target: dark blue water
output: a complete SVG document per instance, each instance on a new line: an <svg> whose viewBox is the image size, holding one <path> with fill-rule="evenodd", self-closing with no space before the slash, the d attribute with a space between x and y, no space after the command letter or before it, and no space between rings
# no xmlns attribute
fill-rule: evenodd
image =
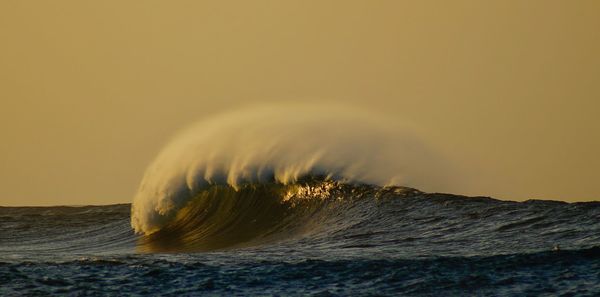
<svg viewBox="0 0 600 297"><path fill-rule="evenodd" d="M340 186L333 195L317 200L294 200L263 203L256 202L266 193L253 189L250 201L222 194L193 203L185 214L152 236L135 235L130 226L130 205L75 207L0 207L0 296L35 295L158 295L162 296L201 295L311 295L326 296L415 295L432 296L449 295L524 296L600 296L600 202L568 203L544 201L509 202L480 197L472 198L441 194L427 194L401 188L380 188L364 186Z"/></svg>

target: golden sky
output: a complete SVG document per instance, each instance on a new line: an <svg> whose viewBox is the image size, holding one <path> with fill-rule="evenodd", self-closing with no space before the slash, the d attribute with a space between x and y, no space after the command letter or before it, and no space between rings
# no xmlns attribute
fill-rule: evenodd
<svg viewBox="0 0 600 297"><path fill-rule="evenodd" d="M242 105L264 102L297 102L310 99L342 102L376 110L412 123L423 137L464 172L467 185L460 193L518 200L537 198L575 201L600 199L600 1L191 1L32 1L0 0L0 205L104 204L130 201L147 165L173 133L197 119Z"/></svg>

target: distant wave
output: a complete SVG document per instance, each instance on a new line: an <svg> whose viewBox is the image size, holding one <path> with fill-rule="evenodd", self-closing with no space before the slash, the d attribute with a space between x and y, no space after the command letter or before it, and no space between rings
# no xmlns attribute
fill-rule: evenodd
<svg viewBox="0 0 600 297"><path fill-rule="evenodd" d="M190 225L180 217L189 217L195 220L208 217L223 224L239 216L247 216L251 211L245 203L267 204L276 208L271 200L281 204L283 195L270 195L270 191L289 191L288 185L296 185L303 178L322 177L322 182L335 181L354 185L364 184L377 186L408 185L428 190L442 190L449 182L443 163L414 135L400 125L397 120L353 108L334 105L288 105L284 106L265 106L229 112L205 119L182 132L168 144L146 171L132 205L132 225L137 233L152 234L164 228L171 230L178 224ZM219 201L248 195L248 191L255 191L253 198L244 200L236 198L235 202ZM200 232L218 232L220 227L212 225ZM222 211L222 208L233 208L226 212L220 212L217 220L213 214L205 212Z"/></svg>

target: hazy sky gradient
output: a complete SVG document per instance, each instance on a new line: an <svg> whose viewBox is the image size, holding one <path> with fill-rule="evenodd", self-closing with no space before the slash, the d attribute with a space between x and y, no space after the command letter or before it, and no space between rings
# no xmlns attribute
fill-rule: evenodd
<svg viewBox="0 0 600 297"><path fill-rule="evenodd" d="M0 3L0 205L104 204L130 201L147 165L173 133L204 116L255 102L325 100L364 106L412 123L426 140L463 170L469 185L461 192L517 200L540 198L573 201L600 200L600 1L135 1L6 1Z"/></svg>

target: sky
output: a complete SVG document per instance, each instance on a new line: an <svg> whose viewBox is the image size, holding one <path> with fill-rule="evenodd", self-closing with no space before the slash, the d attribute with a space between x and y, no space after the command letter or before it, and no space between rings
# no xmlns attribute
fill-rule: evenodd
<svg viewBox="0 0 600 297"><path fill-rule="evenodd" d="M243 106L292 102L335 102L368 109L412 124L417 134L461 171L466 184L459 194L491 196L508 200L545 199L572 201L600 200L600 29L600 2L594 1L140 1L5 1L0 1L0 205L74 205L130 202L148 165L174 133L199 119Z"/></svg>

